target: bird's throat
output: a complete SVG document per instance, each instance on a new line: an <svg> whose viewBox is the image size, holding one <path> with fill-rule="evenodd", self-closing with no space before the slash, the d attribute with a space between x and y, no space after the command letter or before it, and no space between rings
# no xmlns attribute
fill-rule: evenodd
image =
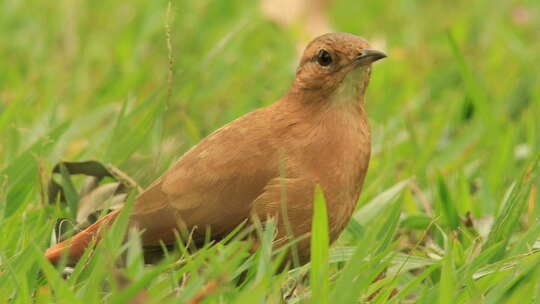
<svg viewBox="0 0 540 304"><path fill-rule="evenodd" d="M333 93L330 98L331 104L335 105L354 104L363 103L364 95L367 86L369 81L370 75L370 66L365 66L356 68L347 73L343 80Z"/></svg>

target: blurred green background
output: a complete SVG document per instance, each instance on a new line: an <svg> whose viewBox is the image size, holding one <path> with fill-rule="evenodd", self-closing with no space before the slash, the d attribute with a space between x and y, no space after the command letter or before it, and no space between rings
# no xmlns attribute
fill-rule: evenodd
<svg viewBox="0 0 540 304"><path fill-rule="evenodd" d="M2 0L0 4L0 200L0 234L9 236L0 241L3 260L24 250L41 224L52 228L53 219L32 222L27 218L43 216L40 183L57 161L94 159L117 166L145 187L178 157L210 132L251 110L271 103L285 94L294 76L300 45L312 38L302 19L287 27L264 16L257 1L175 0L168 18L168 1L162 1ZM536 0L376 1L336 0L330 2L325 12L332 29L361 35L388 53L389 57L375 66L367 100L367 109L372 128L374 153L359 207L401 180L415 178L402 197L400 230L405 234L421 233L433 217L453 226L444 203L450 203L459 217L488 222L500 212L504 194L526 169L531 167L540 145L540 2ZM525 232L535 223L540 211L535 177L525 208L513 231ZM342 242L347 243L355 238L345 235ZM171 51L167 45L167 32L170 32ZM410 248L406 241L397 251Z"/></svg>
<svg viewBox="0 0 540 304"><path fill-rule="evenodd" d="M51 149L35 153L49 165L60 159L76 160L90 158L112 162L146 185L176 157L211 131L246 112L274 101L285 93L294 76L297 57L295 49L297 30L286 29L262 17L256 1L174 1L170 24L173 65L173 78L169 103L166 108L169 64L165 27L167 1L144 1L127 3L78 1L6 1L0 7L0 119L2 167L6 167L22 152L60 125L67 123L66 129ZM480 179L487 196L479 208L492 212L505 183L524 166L527 158L538 150L539 131L540 19L537 1L391 1L387 2L338 0L330 3L328 15L333 29L358 34L386 49L390 57L376 66L368 98L368 109L374 132L374 156L367 186L382 178L382 183L414 175L426 184L433 173L443 171L449 175L464 174L469 181ZM120 126L115 123L124 105L124 117ZM154 174L150 169L157 163L159 167Z"/></svg>

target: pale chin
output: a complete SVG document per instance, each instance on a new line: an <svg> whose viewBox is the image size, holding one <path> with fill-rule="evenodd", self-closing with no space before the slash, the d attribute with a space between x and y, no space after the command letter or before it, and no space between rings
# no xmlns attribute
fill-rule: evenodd
<svg viewBox="0 0 540 304"><path fill-rule="evenodd" d="M332 103L337 104L356 103L361 96L363 95L368 82L371 69L371 65L364 65L355 68L347 73L345 77L339 86L334 92L331 98L332 99Z"/></svg>

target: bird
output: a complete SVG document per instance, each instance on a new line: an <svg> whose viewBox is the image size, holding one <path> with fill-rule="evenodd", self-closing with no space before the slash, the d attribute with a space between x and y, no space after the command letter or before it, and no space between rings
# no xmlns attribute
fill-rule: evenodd
<svg viewBox="0 0 540 304"><path fill-rule="evenodd" d="M371 77L372 63L388 56L382 51L373 49L364 38L350 33L328 33L314 39L306 47L299 62L294 81L284 96L270 105L251 111L216 130L186 152L162 175L135 198L128 219L128 227L139 229L143 247L158 246L162 243L175 244L179 230L186 229L194 242L203 242L209 230L212 240L220 240L244 222L275 220L276 226L275 246L280 247L294 239L299 240L295 245L297 263L304 264L310 260L310 237L313 213L314 193L317 186L322 190L327 209L330 242L334 242L350 220L360 195L369 164L371 152L371 134L365 106L365 94ZM76 263L91 244L95 244L101 239L104 229L110 226L122 210L118 208L74 236L47 249L44 254L50 262L57 263L65 256L69 263Z"/></svg>

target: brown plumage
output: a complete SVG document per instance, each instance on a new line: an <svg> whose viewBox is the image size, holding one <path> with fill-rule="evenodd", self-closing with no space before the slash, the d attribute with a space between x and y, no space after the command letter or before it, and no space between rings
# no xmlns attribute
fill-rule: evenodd
<svg viewBox="0 0 540 304"><path fill-rule="evenodd" d="M314 187L321 184L325 197L329 216L330 240L335 240L348 222L360 194L370 157L370 133L364 106L364 93L370 79L371 63L385 57L384 53L371 49L365 40L355 35L343 33L332 33L318 37L307 46L297 70L295 81L287 94L273 105L250 112L215 131L183 155L176 163L137 198L129 218L129 224L142 230L142 243L147 246L175 242L175 230L186 228L193 231L194 240L202 239L207 228L211 229L212 237L217 239L232 231L239 224L254 217L263 220L271 216L278 218L277 245L282 244L288 235L285 223L289 224L294 237L310 236ZM110 225L117 214L116 210L74 237L46 250L46 257L55 263L67 249L69 261L77 261L91 240L99 238L99 228ZM301 264L309 260L309 238L305 238L297 246ZM283 203L287 208L287 220L283 215Z"/></svg>

